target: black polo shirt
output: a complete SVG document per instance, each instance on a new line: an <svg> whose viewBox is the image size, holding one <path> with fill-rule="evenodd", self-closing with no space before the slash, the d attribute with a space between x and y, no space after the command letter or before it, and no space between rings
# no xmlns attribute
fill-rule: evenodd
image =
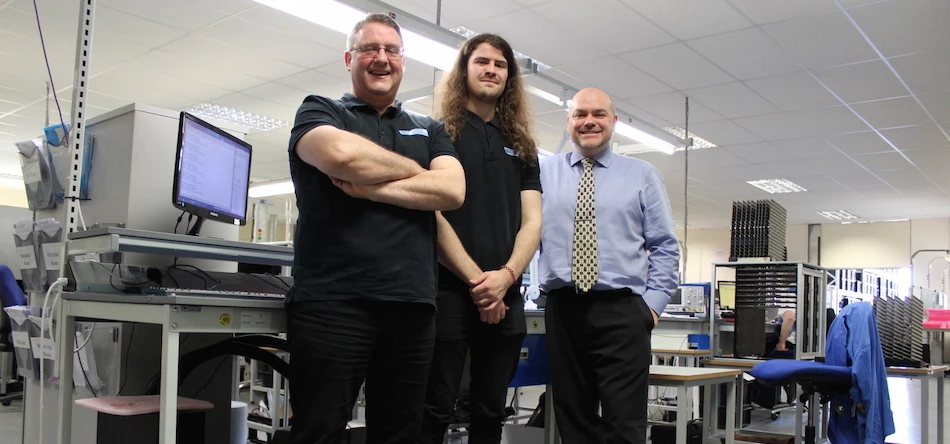
<svg viewBox="0 0 950 444"><path fill-rule="evenodd" d="M515 237L521 226L521 190L542 190L537 159L530 165L526 164L510 146L503 136L500 118L496 115L493 120L486 122L474 113L467 111L466 122L454 144L465 173L466 181L466 197L463 205L458 210L442 212L444 216L453 227L466 251L482 270L495 270L508 261L514 248ZM442 288L459 290L469 288L468 284L440 265L439 283ZM509 295L519 292L520 284L509 287Z"/></svg>
<svg viewBox="0 0 950 444"><path fill-rule="evenodd" d="M296 142L308 131L318 126L329 125L360 135L384 147L418 162L423 168L429 168L430 160L443 155L457 157L449 136L442 124L428 117L405 112L399 102L380 114L365 102L347 93L340 101L312 95L304 100L297 113L289 144L290 171L295 188L299 213L295 236L294 286L288 295L288 301L356 299L435 303L437 271L436 226L433 212L413 210L351 197L332 184L328 176L299 157L295 149Z"/></svg>

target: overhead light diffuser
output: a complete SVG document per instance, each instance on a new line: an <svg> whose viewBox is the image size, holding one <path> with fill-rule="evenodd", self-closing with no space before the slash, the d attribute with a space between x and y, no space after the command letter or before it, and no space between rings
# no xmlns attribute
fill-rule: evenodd
<svg viewBox="0 0 950 444"><path fill-rule="evenodd" d="M530 85L526 85L525 90L531 94L539 98L543 99L559 106L564 106L564 102L557 96L553 94Z"/></svg>
<svg viewBox="0 0 950 444"><path fill-rule="evenodd" d="M257 114L239 110L224 106L207 103L202 103L185 111L200 117L212 118L223 121L242 125L263 131L268 131L279 128L290 126L289 122Z"/></svg>
<svg viewBox="0 0 950 444"><path fill-rule="evenodd" d="M295 189L291 180L282 180L278 181L268 182L250 185L248 195L251 198L257 198L294 193Z"/></svg>
<svg viewBox="0 0 950 444"><path fill-rule="evenodd" d="M807 191L806 189L786 179L766 179L764 180L757 180L747 181L747 183L763 190L769 193L774 194L801 192Z"/></svg>
<svg viewBox="0 0 950 444"><path fill-rule="evenodd" d="M853 214L846 210L834 210L832 211L819 211L818 214L822 215L822 216L832 220L841 220L858 219L859 217Z"/></svg>
<svg viewBox="0 0 950 444"><path fill-rule="evenodd" d="M717 147L717 145L709 141L690 132L687 138L686 130L682 128L673 126L675 127L668 127L662 128L667 132L681 139L693 138L693 144L690 150L712 148ZM685 146L681 148L677 148L676 151L681 151L686 149Z"/></svg>

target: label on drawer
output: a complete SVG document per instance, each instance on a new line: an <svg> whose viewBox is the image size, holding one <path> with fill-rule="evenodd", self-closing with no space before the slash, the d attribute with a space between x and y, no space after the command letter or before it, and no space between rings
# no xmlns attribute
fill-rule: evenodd
<svg viewBox="0 0 950 444"><path fill-rule="evenodd" d="M24 349L31 349L30 340L28 332L22 331L12 331L12 336L14 347Z"/></svg>
<svg viewBox="0 0 950 444"><path fill-rule="evenodd" d="M33 337L31 343L34 358L41 358L51 360L55 360L55 348L53 340L49 338L39 338Z"/></svg>

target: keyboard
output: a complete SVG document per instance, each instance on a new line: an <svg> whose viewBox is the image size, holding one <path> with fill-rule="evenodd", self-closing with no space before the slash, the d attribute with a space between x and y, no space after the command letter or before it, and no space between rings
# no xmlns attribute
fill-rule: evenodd
<svg viewBox="0 0 950 444"><path fill-rule="evenodd" d="M142 294L148 294L168 296L204 296L219 297L242 298L271 299L283 299L286 294L270 293L252 292L233 290L199 289L165 288L167 287L147 287L142 289Z"/></svg>

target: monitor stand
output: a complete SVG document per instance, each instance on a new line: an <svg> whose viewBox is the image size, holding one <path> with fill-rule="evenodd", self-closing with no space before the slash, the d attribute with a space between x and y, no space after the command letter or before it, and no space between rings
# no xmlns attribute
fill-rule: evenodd
<svg viewBox="0 0 950 444"><path fill-rule="evenodd" d="M186 235L193 236L199 236L199 232L203 223L204 219L203 217L199 216L197 216L197 220L196 220L194 225L190 228L186 234Z"/></svg>

